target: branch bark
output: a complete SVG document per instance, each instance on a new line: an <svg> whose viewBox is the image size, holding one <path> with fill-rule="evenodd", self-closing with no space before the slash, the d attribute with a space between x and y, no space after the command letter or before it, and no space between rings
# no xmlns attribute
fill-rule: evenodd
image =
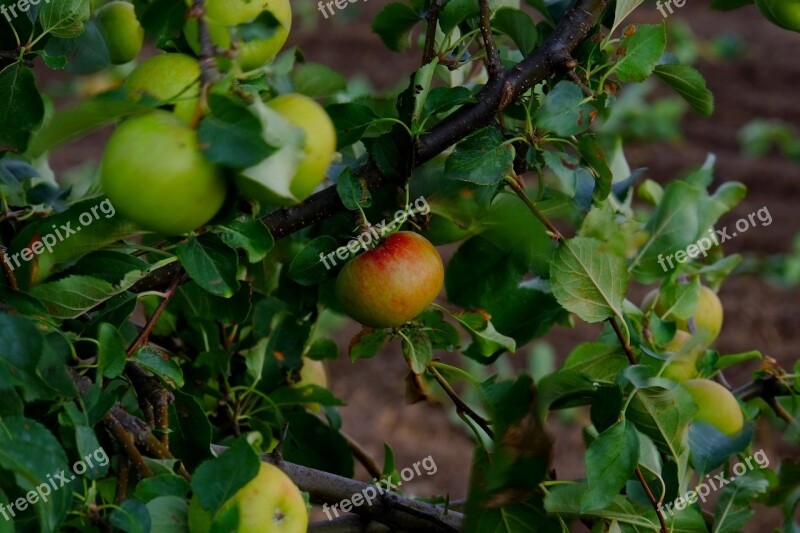
<svg viewBox="0 0 800 533"><path fill-rule="evenodd" d="M463 514L446 510L439 506L403 497L391 492L385 492L374 501L358 506L354 506L352 512L361 516L373 519L394 529L405 531L446 532L456 532L462 530ZM300 489L310 494L312 503L334 505L369 488L371 492L376 490L376 486L281 460L276 460L272 454L263 454L261 459L282 469ZM212 444L212 450L219 455L228 448Z"/></svg>
<svg viewBox="0 0 800 533"><path fill-rule="evenodd" d="M477 103L466 105L454 112L415 141L413 162L420 165L436 156L471 133L491 123L495 115L534 86L552 74L565 68L564 62L581 42L585 40L610 0L579 0L576 6L568 12L543 44L513 68L501 76L489 81L477 95ZM278 209L264 216L262 220L276 240L324 220L345 210L335 187L328 187L295 206ZM172 263L139 281L131 290L136 293L148 291L163 291L181 268L178 263ZM355 173L363 177L369 190L375 190L389 184L390 180L380 172L374 161L370 160Z"/></svg>

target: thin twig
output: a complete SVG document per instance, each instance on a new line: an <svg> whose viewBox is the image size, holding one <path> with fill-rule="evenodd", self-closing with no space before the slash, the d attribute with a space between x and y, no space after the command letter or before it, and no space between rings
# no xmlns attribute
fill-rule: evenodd
<svg viewBox="0 0 800 533"><path fill-rule="evenodd" d="M130 465L130 461L127 455L121 455L119 459L117 487L115 502L117 505L121 505L127 498L129 481Z"/></svg>
<svg viewBox="0 0 800 533"><path fill-rule="evenodd" d="M635 470L636 474L650 501L655 510L660 523L660 533L668 533L666 522L660 510L661 501L656 500L639 466L637 466Z"/></svg>
<svg viewBox="0 0 800 533"><path fill-rule="evenodd" d="M516 179L512 177L508 177L505 181L517 195L528 207L535 217L546 227L550 234L551 238L557 242L561 241L563 237L559 231L544 215L528 197Z"/></svg>
<svg viewBox="0 0 800 533"><path fill-rule="evenodd" d="M138 349L146 344L152 331L161 315L171 300L180 284L183 280L185 273L182 269L174 276L166 292L164 297L145 325L142 329L137 337L129 347L126 353L129 356L133 355Z"/></svg>
<svg viewBox="0 0 800 533"><path fill-rule="evenodd" d="M632 349L627 340L626 340L618 322L617 321L616 317L610 317L608 321L612 327L631 365L636 365L637 363L636 359L633 353Z"/></svg>
<svg viewBox="0 0 800 533"><path fill-rule="evenodd" d="M347 444L354 456L365 468L371 477L380 478L383 474L382 470L378 465L374 458L354 439L349 435L340 430L339 432L345 440Z"/></svg>
<svg viewBox="0 0 800 533"><path fill-rule="evenodd" d="M198 24L198 37L200 44L200 50L201 84L205 89L219 78L219 72L215 54L215 46L212 39L208 23L205 16L205 0L193 0L193 4L190 11L190 17L195 18Z"/></svg>
<svg viewBox="0 0 800 533"><path fill-rule="evenodd" d="M430 5L426 16L427 26L426 37L422 60L422 66L426 65L432 61L436 55L435 45L436 29L437 29L439 13L442 6L442 0L430 0Z"/></svg>
<svg viewBox="0 0 800 533"><path fill-rule="evenodd" d="M146 477L153 477L153 472L147 464L137 447L133 436L127 432L120 422L111 412L104 417L104 423L111 431L114 436L118 441L124 452L137 468L141 476Z"/></svg>
<svg viewBox="0 0 800 533"><path fill-rule="evenodd" d="M496 45L491 25L491 9L489 4L489 0L479 0L480 12L480 16L479 23L486 53L486 63L488 75L491 80L496 79L502 75L503 69L499 56L499 51Z"/></svg>
<svg viewBox="0 0 800 533"><path fill-rule="evenodd" d="M479 415L466 404L442 375L438 371L434 366L428 366L427 370L430 372L439 384L455 404L457 411L469 417L476 422L491 439L494 440L494 433L490 426L488 421Z"/></svg>

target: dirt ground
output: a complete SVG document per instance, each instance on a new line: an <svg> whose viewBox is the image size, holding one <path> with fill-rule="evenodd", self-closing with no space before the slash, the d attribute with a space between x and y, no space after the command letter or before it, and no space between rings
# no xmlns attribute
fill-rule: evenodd
<svg viewBox="0 0 800 533"><path fill-rule="evenodd" d="M726 251L765 256L789 251L800 224L800 167L777 154L759 161L742 155L736 138L739 128L755 117L783 119L800 127L800 106L796 105L800 74L800 35L779 30L762 19L751 7L727 15L709 11L707 3L697 1L680 8L673 17L687 22L698 36L709 40L721 34L737 34L746 42L746 57L736 62L700 60L698 66L716 97L716 114L711 120L688 113L683 121L684 140L676 144L634 145L626 149L631 168L648 167L647 176L664 182L703 162L710 151L717 155L717 180L738 180L750 187L748 198L722 221L729 224L766 205L774 220L769 227L755 228L726 244ZM392 345L378 357L352 364L345 358L330 367L332 390L349 404L342 411L345 430L381 462L384 441L395 450L399 469L431 455L439 469L432 476L424 475L404 486L411 495L449 494L454 499L465 498L472 447L469 434L453 415L451 405L406 404L404 397L405 366L398 345ZM418 66L418 54L395 54L388 51L370 29L371 18L387 1L355 2L326 21L312 0L291 0L296 9L309 15L292 37L310 60L330 65L347 74L367 77L379 90L396 85ZM800 288L783 289L754 277L742 276L730 279L720 291L725 310L725 324L716 348L725 353L758 349L790 367L796 359L800 335ZM562 422L553 417L550 425L556 440L555 468L561 479L581 477L583 448L578 424ZM556 328L546 338L562 361L576 344L595 338L599 329L581 324L576 329ZM57 171L99 158L102 136L94 136L61 152L53 165ZM798 457L798 450L771 435L767 427L760 428L758 444L776 464L778 457ZM779 515L761 510L756 521L761 529L778 526ZM357 329L348 325L338 338L343 353ZM662 19L653 7L637 15L637 20L652 22ZM746 371L726 376L736 385L748 380ZM515 364L522 366L527 347L519 349Z"/></svg>

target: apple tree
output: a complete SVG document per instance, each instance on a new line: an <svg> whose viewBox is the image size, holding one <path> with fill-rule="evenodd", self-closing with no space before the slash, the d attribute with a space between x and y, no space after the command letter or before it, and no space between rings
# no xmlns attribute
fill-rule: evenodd
<svg viewBox="0 0 800 533"><path fill-rule="evenodd" d="M756 350L726 355L712 348L725 314L716 293L742 258L724 253L715 228L747 194L743 184L716 179L713 160L662 185L645 177L625 160L626 125L617 104L628 89L651 79L678 93L695 112L713 121L714 101L701 72L672 54L667 23L637 23L641 0L403 0L383 5L371 29L394 52L419 51L419 66L391 96L361 94L340 74L286 45L301 2L227 0L0 0L0 476L0 531L303 531L308 530L493 531L740 531L754 515L754 503L782 508L786 531L797 531L798 463L753 461L756 423L798 444L798 367L785 369ZM326 387L325 360L383 357L390 342L400 344L409 372L382 378L406 381L409 400L444 397L475 438L469 485L459 494L404 495L390 446L380 466L341 430L342 401ZM577 346L554 371L537 379L522 369L511 378L493 374L495 364L559 324L601 323L598 338ZM584 479L563 479L551 468L559 440L548 432L548 416L570 408L586 412ZM104 128L108 133L97 169L61 176L49 166L72 142ZM50 69L94 85L64 106L39 89ZM764 18L790 31L800 31L800 0L755 0ZM731 388L722 372L762 359L750 382ZM330 324L344 313L365 326L348 344ZM354 478L358 460L383 488ZM714 0L716 10L737 10L749 0ZM637 285L652 289L641 305L628 296ZM324 513L336 504L343 514L329 521ZM712 472L726 483L708 490ZM436 245L454 252L443 263Z"/></svg>

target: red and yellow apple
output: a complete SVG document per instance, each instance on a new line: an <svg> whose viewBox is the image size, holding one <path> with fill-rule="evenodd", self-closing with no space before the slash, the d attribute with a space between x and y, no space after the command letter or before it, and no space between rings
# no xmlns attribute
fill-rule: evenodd
<svg viewBox="0 0 800 533"><path fill-rule="evenodd" d="M345 265L336 280L336 296L347 314L365 326L380 328L395 327L402 325L419 315L439 294L443 286L444 272L442 261L438 251L429 241L417 234L409 232L399 232L388 236L374 248L363 253Z"/></svg>
<svg viewBox="0 0 800 533"><path fill-rule="evenodd" d="M744 420L740 406L733 394L726 388L718 383L707 379L691 379L681 384L692 396L698 409L693 420L707 423L726 435L734 435L742 431Z"/></svg>

